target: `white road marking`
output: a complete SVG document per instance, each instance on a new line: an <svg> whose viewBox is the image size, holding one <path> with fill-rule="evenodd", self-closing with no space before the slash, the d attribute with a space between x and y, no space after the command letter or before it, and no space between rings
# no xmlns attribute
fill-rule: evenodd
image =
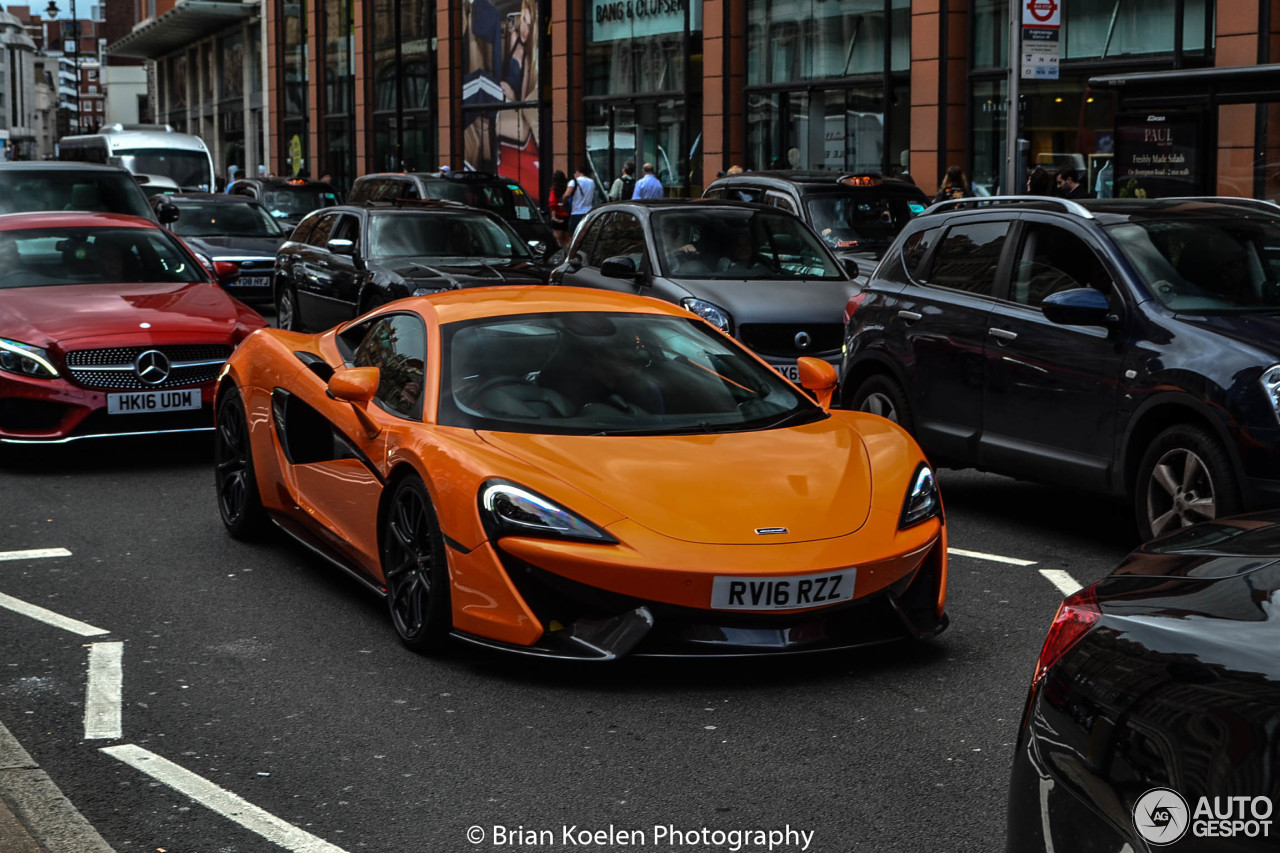
<svg viewBox="0 0 1280 853"><path fill-rule="evenodd" d="M77 620L62 616L56 613L9 596L0 592L0 606L20 614L76 634L87 637L104 635L110 632Z"/></svg>
<svg viewBox="0 0 1280 853"><path fill-rule="evenodd" d="M101 751L121 761L273 843L295 853L347 853L342 849L291 825L198 775L138 746L128 744L101 748Z"/></svg>
<svg viewBox="0 0 1280 853"><path fill-rule="evenodd" d="M1071 596L1083 588L1069 573L1063 570L1051 569L1042 569L1038 572L1052 583L1064 596Z"/></svg>
<svg viewBox="0 0 1280 853"><path fill-rule="evenodd" d="M122 699L122 668L123 642L107 642L90 644L88 677L84 717L85 739L120 739L122 735L121 703Z"/></svg>
<svg viewBox="0 0 1280 853"><path fill-rule="evenodd" d="M1020 566L1027 566L1034 565L1036 561L1031 561L997 555L986 553L970 551L954 548L948 548L948 554L952 555Z"/></svg>
<svg viewBox="0 0 1280 853"><path fill-rule="evenodd" d="M64 548L51 548L49 549L37 549L14 551L0 552L0 561L7 561L28 559L62 557L72 556L72 552Z"/></svg>

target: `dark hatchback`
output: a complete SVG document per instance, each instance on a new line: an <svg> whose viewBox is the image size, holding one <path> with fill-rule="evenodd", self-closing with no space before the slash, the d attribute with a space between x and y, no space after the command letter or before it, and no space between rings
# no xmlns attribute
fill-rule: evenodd
<svg viewBox="0 0 1280 853"><path fill-rule="evenodd" d="M886 177L876 173L844 173L816 170L750 172L723 176L710 183L702 195L706 198L722 198L768 204L790 212L805 220L832 250L839 255L881 257L905 224L929 206L931 200L910 180Z"/></svg>
<svg viewBox="0 0 1280 853"><path fill-rule="evenodd" d="M233 266L239 275L229 276L225 285L231 294L248 303L273 303L272 284L276 253L288 235L262 205L246 197L204 193L188 193L153 197L153 204L167 202L177 208L178 218L169 225L170 230L182 239L211 271L225 270L225 265Z"/></svg>
<svg viewBox="0 0 1280 853"><path fill-rule="evenodd" d="M648 200L611 203L594 209L581 223L566 254L567 260L551 272L553 283L648 295L683 306L744 343L790 379L799 381L797 358L807 355L839 364L842 307L858 289L853 277L800 219L769 206L719 200Z"/></svg>
<svg viewBox="0 0 1280 853"><path fill-rule="evenodd" d="M394 299L474 286L546 284L549 270L502 219L493 213L449 202L413 202L339 206L315 212L303 220L277 254L273 291L279 327L296 330L324 330Z"/></svg>
<svg viewBox="0 0 1280 853"><path fill-rule="evenodd" d="M1263 202L1195 199L1066 201L1019 197L943 202L909 224L860 294L849 303L840 399L845 406L886 414L913 433L935 465L974 468L1110 496L1130 502L1141 539L1205 520L1280 502L1280 208Z"/></svg>
<svg viewBox="0 0 1280 853"><path fill-rule="evenodd" d="M1268 513L1207 522L1146 544L1104 579L1065 599L1050 628L1034 676L1016 746L1009 793L1007 853L1031 851L1145 851L1158 848L1195 853L1274 851L1277 845L1280 793L1280 628L1280 514Z"/></svg>

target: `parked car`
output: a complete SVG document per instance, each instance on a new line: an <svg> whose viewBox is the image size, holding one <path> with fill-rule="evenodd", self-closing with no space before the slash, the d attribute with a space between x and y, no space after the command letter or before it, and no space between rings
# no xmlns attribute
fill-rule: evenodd
<svg viewBox="0 0 1280 853"><path fill-rule="evenodd" d="M181 242L150 220L116 214L60 212L0 216L0 444L60 443L86 438L211 430L213 382L237 343L266 324L257 313L228 295Z"/></svg>
<svg viewBox="0 0 1280 853"><path fill-rule="evenodd" d="M416 651L436 649L450 634L473 644L539 656L608 661L625 655L781 655L935 636L945 628L946 530L933 474L913 441L893 423L862 413L828 411L715 328L677 307L635 296L577 289L502 287L455 291L395 302L323 334L303 335L274 329L255 335L233 355L218 391L215 499L231 536L252 537L271 520L385 597L399 639ZM835 386L835 369L818 359L805 359L804 385L826 400Z"/></svg>
<svg viewBox="0 0 1280 853"><path fill-rule="evenodd" d="M1128 500L1143 540L1175 528L1280 501L1280 211L1264 202L1195 199L1066 201L1027 197L993 198L940 204L908 224L863 291L849 302L841 400L852 408L883 413L909 429L937 465L978 468Z"/></svg>
<svg viewBox="0 0 1280 853"><path fill-rule="evenodd" d="M595 208L581 223L566 254L567 260L552 271L552 282L648 295L686 307L745 344L794 381L799 377L796 358L810 355L839 364L843 306L858 289L851 275L801 220L770 206L718 200L621 201Z"/></svg>
<svg viewBox="0 0 1280 853"><path fill-rule="evenodd" d="M1142 546L1107 577L1066 598L1053 621L1036 667L1017 741L1010 785L1006 850L1144 851L1164 848L1191 853L1276 850L1275 804L1280 798L1277 757L1280 753L1280 663L1275 652L1280 636L1280 514L1270 513L1216 520L1182 530Z"/></svg>
<svg viewBox="0 0 1280 853"><path fill-rule="evenodd" d="M166 197L165 201L176 206L180 216L168 226L172 232L182 238L211 271L218 261L233 265L240 275L228 278L226 288L236 297L250 304L274 304L272 288L276 254L288 235L262 205L246 197L204 193L186 193Z"/></svg>
<svg viewBox="0 0 1280 853"><path fill-rule="evenodd" d="M301 178L242 178L230 183L227 188L227 195L248 197L261 203L286 231L292 230L307 214L319 209L341 203L340 195L332 185L326 182Z"/></svg>
<svg viewBox="0 0 1280 853"><path fill-rule="evenodd" d="M439 172L377 173L361 176L355 180L347 201L352 204L373 201L415 200L424 199L452 201L491 211L503 218L521 237L537 255L548 254L557 245L549 224L539 210L536 199L531 198L517 182L489 172L452 170Z"/></svg>
<svg viewBox="0 0 1280 853"><path fill-rule="evenodd" d="M141 217L158 222L170 222L177 212L163 203L153 208L133 175L121 167L75 162L38 161L0 162L0 214L21 212L74 210L112 212Z"/></svg>
<svg viewBox="0 0 1280 853"><path fill-rule="evenodd" d="M868 260L881 257L908 221L929 207L930 198L910 180L883 176L877 173L843 173L815 170L748 172L723 176L710 183L703 193L704 198L722 198L764 203L786 210L805 220L838 255L860 258L866 272L875 266Z"/></svg>
<svg viewBox="0 0 1280 853"><path fill-rule="evenodd" d="M279 326L295 330L328 328L394 299L451 289L502 284L545 284L549 270L498 215L452 202L410 202L339 206L316 211L303 220L278 252L273 290Z"/></svg>

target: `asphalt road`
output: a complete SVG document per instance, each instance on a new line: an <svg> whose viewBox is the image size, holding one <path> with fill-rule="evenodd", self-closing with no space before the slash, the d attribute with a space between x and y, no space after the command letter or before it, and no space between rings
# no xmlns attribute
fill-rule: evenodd
<svg viewBox="0 0 1280 853"><path fill-rule="evenodd" d="M634 661L591 666L537 663L460 647L428 659L402 649L378 599L283 536L247 546L225 536L214 505L208 441L185 439L24 451L0 470L0 551L63 548L71 555L0 560L0 592L106 632L87 637L0 606L0 719L117 852L228 853L281 850L348 851L638 850L643 851L992 851L1003 847L1007 781L1017 724L1036 657L1061 593L1040 570L1064 571L1081 584L1099 578L1130 549L1132 532L1121 511L1097 499L970 472L940 472L953 548L988 556L952 555L948 631L936 642L809 658L746 663ZM122 681L118 735L86 738L86 683L89 655L117 643Z"/></svg>

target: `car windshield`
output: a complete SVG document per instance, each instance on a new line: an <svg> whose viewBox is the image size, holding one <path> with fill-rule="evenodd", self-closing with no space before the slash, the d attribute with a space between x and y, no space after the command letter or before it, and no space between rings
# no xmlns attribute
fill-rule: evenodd
<svg viewBox="0 0 1280 853"><path fill-rule="evenodd" d="M484 184L462 180L440 180L429 182L426 187L426 196L431 199L454 201L494 212L507 221L537 221L540 217L535 204L517 183L500 183Z"/></svg>
<svg viewBox="0 0 1280 853"><path fill-rule="evenodd" d="M818 195L806 199L806 204L814 229L829 247L846 251L864 251L883 252L910 219L925 209L924 201L898 196L888 196L856 191Z"/></svg>
<svg viewBox="0 0 1280 853"><path fill-rule="evenodd" d="M481 263L488 260L524 259L530 257L529 249L510 228L483 214L458 210L446 211L417 211L399 210L370 216L368 257L376 259L410 257L449 260L456 263Z"/></svg>
<svg viewBox="0 0 1280 853"><path fill-rule="evenodd" d="M442 329L445 343L439 421L447 425L511 432L555 434L660 434L732 432L770 428L821 419L825 414L779 374L746 353L733 341L698 321L672 316L622 313L568 312L491 318L450 324Z"/></svg>
<svg viewBox="0 0 1280 853"><path fill-rule="evenodd" d="M732 207L727 205L683 210L658 211L653 215L654 232L665 276L681 279L761 279L780 280L803 279L845 279L846 275L804 222L789 214L774 210Z"/></svg>
<svg viewBox="0 0 1280 853"><path fill-rule="evenodd" d="M154 218L146 199L133 177L127 173L111 171L80 171L69 169L43 171L14 169L0 171L0 213L76 210L122 213L150 219Z"/></svg>
<svg viewBox="0 0 1280 853"><path fill-rule="evenodd" d="M288 186L264 190L262 194L262 203L274 218L298 219L315 210L338 204L336 193L331 189L323 186Z"/></svg>
<svg viewBox="0 0 1280 853"><path fill-rule="evenodd" d="M210 202L178 202L179 218L169 226L174 233L184 237L279 237L284 233L262 206L246 202Z"/></svg>
<svg viewBox="0 0 1280 853"><path fill-rule="evenodd" d="M205 151L157 148L153 149L127 149L118 152L120 164L132 173L163 175L174 180L183 190L208 191L213 190L210 158Z"/></svg>
<svg viewBox="0 0 1280 853"><path fill-rule="evenodd" d="M1109 231L1119 249L1138 271L1153 296L1166 307L1179 312L1202 313L1273 311L1280 307L1280 218L1255 215L1246 218L1208 217L1138 220L1110 226Z"/></svg>
<svg viewBox="0 0 1280 853"><path fill-rule="evenodd" d="M204 272L177 244L172 236L157 228L73 228L61 227L0 231L0 289L26 287L115 283L181 283L207 280Z"/></svg>

